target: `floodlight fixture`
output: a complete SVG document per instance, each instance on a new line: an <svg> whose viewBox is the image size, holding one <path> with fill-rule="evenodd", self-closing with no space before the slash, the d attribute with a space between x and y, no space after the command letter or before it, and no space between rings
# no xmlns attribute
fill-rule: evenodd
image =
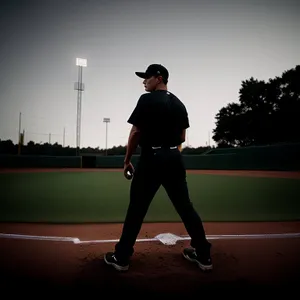
<svg viewBox="0 0 300 300"><path fill-rule="evenodd" d="M76 65L79 66L83 67L87 67L87 59L81 58L76 58Z"/></svg>

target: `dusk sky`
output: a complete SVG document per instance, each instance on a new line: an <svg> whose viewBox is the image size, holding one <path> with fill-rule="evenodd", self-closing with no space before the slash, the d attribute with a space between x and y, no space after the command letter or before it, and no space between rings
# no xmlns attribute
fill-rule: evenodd
<svg viewBox="0 0 300 300"><path fill-rule="evenodd" d="M76 146L76 127L77 93L73 88L78 76L76 57L87 59L87 67L83 69L83 81L86 89L82 94L81 147L105 147L105 125L102 118L111 117L111 122L108 126L108 147L126 145L130 128L127 120L144 90L141 79L135 75L134 71L145 71L148 65L154 63L163 64L170 71L169 90L180 98L188 110L190 122L187 141L191 147L205 146L215 127L215 116L221 108L231 102L238 102L238 95L242 80L252 77L267 81L300 63L300 1L292 0L281 1L203 0L170 1L144 0L101 0L49 0L31 1L1 0L0 7L0 61L1 65L0 80L0 140L12 139L15 144L18 139L19 113L22 112L22 127L25 131L25 141L47 142L51 132L51 143L62 143L65 128L66 145Z"/></svg>

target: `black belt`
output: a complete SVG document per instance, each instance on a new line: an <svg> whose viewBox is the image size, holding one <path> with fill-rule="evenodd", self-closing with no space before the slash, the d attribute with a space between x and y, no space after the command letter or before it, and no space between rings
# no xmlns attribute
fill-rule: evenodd
<svg viewBox="0 0 300 300"><path fill-rule="evenodd" d="M179 147L177 146L152 146L150 147L154 150L161 149L176 149Z"/></svg>
<svg viewBox="0 0 300 300"><path fill-rule="evenodd" d="M143 152L144 151L146 152L150 151L151 153L151 151L162 150L173 150L178 149L178 146L168 146L164 145L158 146L152 146L148 145L150 146L145 146L141 148Z"/></svg>

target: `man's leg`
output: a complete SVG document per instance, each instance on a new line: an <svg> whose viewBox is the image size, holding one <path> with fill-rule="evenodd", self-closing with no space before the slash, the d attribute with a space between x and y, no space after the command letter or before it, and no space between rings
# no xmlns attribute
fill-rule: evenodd
<svg viewBox="0 0 300 300"><path fill-rule="evenodd" d="M184 224L187 231L191 238L191 246L195 249L194 253L189 253L194 255L197 254L200 262L194 261L203 269L211 269L212 265L211 262L210 251L211 245L206 238L206 236L202 221L199 215L194 208L192 203L190 200L187 182L186 179L186 174L184 167L179 159L172 164L164 175L163 181L162 183L170 199L176 210L180 216ZM193 261L195 260L189 259Z"/></svg>
<svg viewBox="0 0 300 300"><path fill-rule="evenodd" d="M187 231L191 238L191 246L195 248L199 251L207 249L210 249L210 243L207 241L205 232L202 221L199 215L194 208L192 202L190 201L188 189L186 181L182 181L172 182L166 182L163 184L170 199L175 208L182 220L185 226Z"/></svg>
<svg viewBox="0 0 300 300"><path fill-rule="evenodd" d="M110 254L115 256L116 260L123 262L127 267L130 256L132 256L134 252L134 245L149 207L154 197L160 186L160 179L155 172L155 168L147 163L141 162L137 168L131 184L130 193L130 201L125 219L121 236L119 242L115 246L115 252Z"/></svg>

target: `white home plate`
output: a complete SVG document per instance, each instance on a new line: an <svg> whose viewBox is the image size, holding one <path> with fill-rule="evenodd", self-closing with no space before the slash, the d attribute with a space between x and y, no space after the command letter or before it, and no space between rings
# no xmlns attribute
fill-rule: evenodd
<svg viewBox="0 0 300 300"><path fill-rule="evenodd" d="M163 233L156 236L154 237L162 243L166 245L175 245L178 240L182 240L182 238L178 236L171 233Z"/></svg>

